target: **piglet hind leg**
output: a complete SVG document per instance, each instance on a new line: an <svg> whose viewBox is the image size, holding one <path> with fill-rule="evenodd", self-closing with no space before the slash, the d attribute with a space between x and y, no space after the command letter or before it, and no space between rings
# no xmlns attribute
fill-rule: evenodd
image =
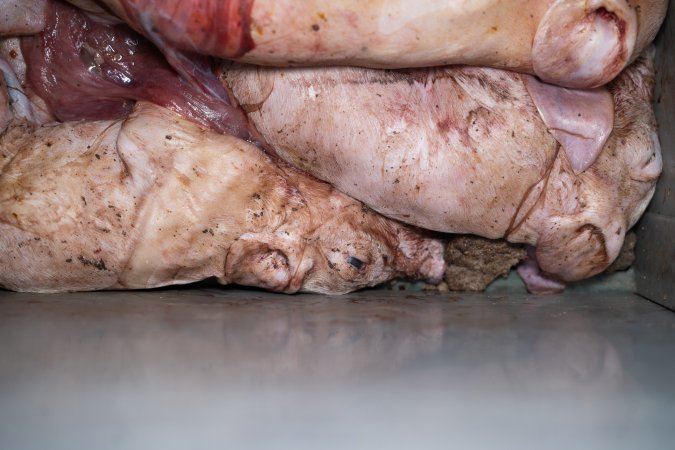
<svg viewBox="0 0 675 450"><path fill-rule="evenodd" d="M610 81L629 63L634 50L637 37L637 16L635 10L624 0L556 0L545 14L535 34L532 52L532 63L534 72L544 81L569 87L597 87Z"/></svg>

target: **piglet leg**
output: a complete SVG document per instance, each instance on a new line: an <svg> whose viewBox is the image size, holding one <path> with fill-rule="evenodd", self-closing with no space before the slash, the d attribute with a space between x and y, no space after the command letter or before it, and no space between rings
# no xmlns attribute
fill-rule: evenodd
<svg viewBox="0 0 675 450"><path fill-rule="evenodd" d="M597 87L614 78L628 62L633 53L637 37L637 17L634 9L624 0L557 0L546 12L535 34L532 51L532 62L534 71L542 80L571 87Z"/></svg>

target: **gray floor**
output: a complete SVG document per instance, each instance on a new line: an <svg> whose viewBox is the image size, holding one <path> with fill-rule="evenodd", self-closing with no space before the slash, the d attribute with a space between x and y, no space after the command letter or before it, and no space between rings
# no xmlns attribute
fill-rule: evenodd
<svg viewBox="0 0 675 450"><path fill-rule="evenodd" d="M605 293L538 298L522 295L467 296L375 291L340 297L270 295L255 291L205 289L156 291L148 293L103 293L46 296L0 293L0 449L250 449L471 448L650 449L673 448L675 440L675 313L633 295Z"/></svg>

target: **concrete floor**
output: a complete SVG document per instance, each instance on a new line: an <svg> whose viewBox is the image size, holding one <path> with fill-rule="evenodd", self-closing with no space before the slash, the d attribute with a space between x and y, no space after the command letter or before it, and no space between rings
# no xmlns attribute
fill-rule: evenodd
<svg viewBox="0 0 675 450"><path fill-rule="evenodd" d="M629 293L538 297L522 295L463 295L373 291L339 297L281 296L242 290L198 289L40 296L0 292L0 449L366 449L504 448L645 449L673 448L675 440L675 313Z"/></svg>

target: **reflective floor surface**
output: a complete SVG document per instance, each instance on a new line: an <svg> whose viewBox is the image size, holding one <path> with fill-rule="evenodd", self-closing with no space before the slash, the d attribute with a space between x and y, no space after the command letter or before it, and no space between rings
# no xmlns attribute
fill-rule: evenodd
<svg viewBox="0 0 675 450"><path fill-rule="evenodd" d="M463 295L373 291L338 297L307 295L283 296L243 290L197 289L57 295L0 294L0 448L7 449L464 449L468 448L653 449L672 448L675 437L675 314L642 298L626 294L565 295L539 298L525 295Z"/></svg>

